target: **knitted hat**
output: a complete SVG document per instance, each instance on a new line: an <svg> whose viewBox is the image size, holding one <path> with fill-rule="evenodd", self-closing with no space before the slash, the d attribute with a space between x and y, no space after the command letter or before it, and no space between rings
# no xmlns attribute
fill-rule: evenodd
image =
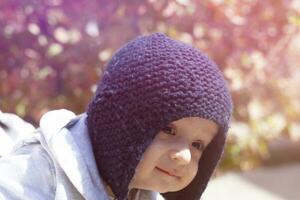
<svg viewBox="0 0 300 200"><path fill-rule="evenodd" d="M123 46L114 54L108 64L94 96L88 107L87 114L87 122L92 145L98 169L105 182L110 186L117 199L122 200L127 198L128 188L129 183L142 156L148 146L159 131L171 122L187 117L199 117L211 120L218 124L220 131L203 153L199 163L199 168L195 178L184 190L162 194L168 199L199 199L222 154L227 130L232 110L232 102L224 79L216 64L196 48L179 41L172 39L161 33L154 33L147 36L139 36Z"/></svg>

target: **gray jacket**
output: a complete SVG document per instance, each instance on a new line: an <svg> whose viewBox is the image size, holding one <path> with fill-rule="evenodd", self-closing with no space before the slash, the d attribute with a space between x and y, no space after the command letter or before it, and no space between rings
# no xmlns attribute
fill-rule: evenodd
<svg viewBox="0 0 300 200"><path fill-rule="evenodd" d="M98 172L92 150L87 128L85 123L86 113L77 116L72 112L63 109L48 112L40 119L40 127L36 133L18 143L10 154L0 159L0 199L11 200L84 200L104 200L111 199L106 192L105 185ZM143 190L138 191L133 199L158 200L163 199L159 193Z"/></svg>

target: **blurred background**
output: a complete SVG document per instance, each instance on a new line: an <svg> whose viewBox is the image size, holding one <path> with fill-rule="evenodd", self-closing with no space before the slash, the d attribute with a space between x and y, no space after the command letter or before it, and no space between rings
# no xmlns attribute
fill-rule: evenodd
<svg viewBox="0 0 300 200"><path fill-rule="evenodd" d="M52 109L67 108L78 114L85 111L87 104L92 96L106 63L111 57L115 50L138 35L161 31L172 37L195 46L209 55L220 67L228 81L234 103L234 112L224 155L219 167L214 176L214 181L209 186L205 199L233 199L238 193L243 194L235 199L275 199L300 199L300 194L297 188L300 183L300 63L300 0L294 0L161 0L126 0L120 1L98 0L42 0L0 0L0 109L3 113L12 113L36 127L42 114ZM253 197L249 194L258 194L260 192L270 196ZM217 193L224 196L220 197L212 196Z"/></svg>

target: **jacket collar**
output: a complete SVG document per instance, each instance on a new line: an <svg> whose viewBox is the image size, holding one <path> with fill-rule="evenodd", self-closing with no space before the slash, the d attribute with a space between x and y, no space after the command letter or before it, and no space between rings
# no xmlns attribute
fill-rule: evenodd
<svg viewBox="0 0 300 200"><path fill-rule="evenodd" d="M91 200L108 199L104 184L99 175L94 157L86 124L86 112L76 117L75 114L65 110L60 110L58 111L50 111L55 113L48 113L41 119L40 126L45 139L52 154L69 179L82 196L86 199ZM62 119L59 122L58 118Z"/></svg>

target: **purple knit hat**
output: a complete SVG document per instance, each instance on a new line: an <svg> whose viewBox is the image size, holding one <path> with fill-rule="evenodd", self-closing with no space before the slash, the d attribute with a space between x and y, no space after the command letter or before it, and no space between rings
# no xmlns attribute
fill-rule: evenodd
<svg viewBox="0 0 300 200"><path fill-rule="evenodd" d="M171 122L186 117L199 117L211 120L218 124L220 131L203 153L199 163L199 167L196 177L187 187L180 191L163 194L166 199L199 199L222 155L228 126L232 111L232 101L222 74L214 62L196 48L179 41L172 39L161 33L154 33L147 36L139 36L123 46L115 53L109 62L94 97L90 103L87 112L87 123L98 170L105 181L111 188L118 200L127 199L128 185L143 154L148 146L159 131Z"/></svg>

